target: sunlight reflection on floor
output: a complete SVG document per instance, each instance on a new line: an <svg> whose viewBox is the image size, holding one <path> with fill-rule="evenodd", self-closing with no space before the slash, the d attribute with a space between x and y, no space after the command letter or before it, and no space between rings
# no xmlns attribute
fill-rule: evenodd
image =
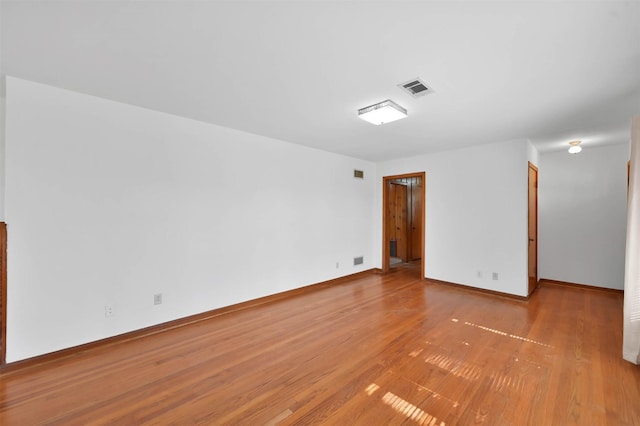
<svg viewBox="0 0 640 426"><path fill-rule="evenodd" d="M419 425L426 426L446 426L444 422L438 422L438 419L434 416L426 412L395 394L387 391L381 399L383 403L391 407L398 413L414 421ZM372 396L381 387L374 383L371 383L365 390L368 396Z"/></svg>
<svg viewBox="0 0 640 426"><path fill-rule="evenodd" d="M481 367L477 365L452 357L450 353L445 354L434 352L426 347L418 347L408 353L409 357L421 360L428 364L448 372L453 376L472 382L480 380L483 376ZM445 422L392 392L383 390L380 394L384 393L380 400L385 404L403 416L419 425L438 426L445 426ZM520 374L508 374L504 372L495 371L484 377L492 391L520 395L529 391L536 386L537 380L525 377ZM471 327L498 335L549 348L553 348L553 346L528 338L507 332L451 317L451 322ZM399 375L398 379L407 381L421 390L427 391L436 399L442 399L451 402L453 408L459 407L460 403L445 397L434 390ZM366 394L371 397L380 390L380 386L372 382L365 390ZM424 341L426 345L432 348L447 349L428 341ZM476 421L483 422L485 417L479 411ZM469 347L470 343L464 340L459 341L464 345ZM423 403L427 403L430 398L422 399ZM515 361L520 360L515 356ZM536 364L538 369L541 367Z"/></svg>
<svg viewBox="0 0 640 426"><path fill-rule="evenodd" d="M486 331L499 335L516 339L542 346L550 348L553 348L553 346L521 336L512 334L499 330L465 321L464 324L470 326ZM455 318L452 318L451 321L456 323L460 321Z"/></svg>
<svg viewBox="0 0 640 426"><path fill-rule="evenodd" d="M472 366L462 361L456 360L444 355L433 354L425 358L425 362L427 363L448 371L455 376L471 381L478 379L480 375L480 370L477 366Z"/></svg>
<svg viewBox="0 0 640 426"><path fill-rule="evenodd" d="M438 419L398 396L388 391L382 398L382 401L393 408L397 412L416 422L417 424L421 425L436 426L434 425L445 426L444 422L438 423Z"/></svg>

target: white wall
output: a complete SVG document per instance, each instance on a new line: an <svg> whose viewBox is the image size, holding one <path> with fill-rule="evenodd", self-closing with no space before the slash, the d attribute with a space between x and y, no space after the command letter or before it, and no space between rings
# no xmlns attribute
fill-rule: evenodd
<svg viewBox="0 0 640 426"><path fill-rule="evenodd" d="M0 221L4 221L4 214L5 174L5 131L6 127L5 122L6 98L4 94L4 90L5 78L0 74Z"/></svg>
<svg viewBox="0 0 640 426"><path fill-rule="evenodd" d="M5 117L6 99L5 76L3 72L4 68L3 44L0 38L0 221L4 221L4 169L5 171L4 162L5 138ZM0 35L3 34L4 11L2 6L0 3Z"/></svg>
<svg viewBox="0 0 640 426"><path fill-rule="evenodd" d="M528 139L526 142L527 156L527 160L537 167L538 167L539 163L539 159L540 155L538 151Z"/></svg>
<svg viewBox="0 0 640 426"><path fill-rule="evenodd" d="M603 147L586 147L578 155L571 155L564 151L541 154L539 182L539 277L568 282L622 290L624 282L624 259L625 255L627 164L629 157L629 144L620 144Z"/></svg>
<svg viewBox="0 0 640 426"><path fill-rule="evenodd" d="M8 281L7 362L11 362L217 308L372 268L375 164L363 161L9 77L7 77L6 194L6 219L8 226ZM106 319L104 309L106 304L114 305L116 315ZM365 181L353 179L354 167L365 171ZM163 293L164 304L153 306L153 294ZM353 267L354 256L364 256L364 266Z"/></svg>
<svg viewBox="0 0 640 426"><path fill-rule="evenodd" d="M380 183L383 176L426 171L426 211L425 276L430 278L523 296L527 295L527 160L531 154L527 141L512 141L391 161L378 164L378 175ZM376 225L375 253L377 265L381 264L381 231L382 189L380 184L377 188ZM492 272L498 272L498 280L492 280ZM478 277L479 270L483 277Z"/></svg>

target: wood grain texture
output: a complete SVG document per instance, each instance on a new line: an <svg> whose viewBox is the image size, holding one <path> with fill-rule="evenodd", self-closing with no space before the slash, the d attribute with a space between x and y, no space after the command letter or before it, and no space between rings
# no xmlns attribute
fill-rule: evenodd
<svg viewBox="0 0 640 426"><path fill-rule="evenodd" d="M418 260L422 254L423 227L422 220L423 199L422 195L424 191L421 178L416 177L411 178L410 191L410 216L409 220L410 226L410 243L409 260Z"/></svg>
<svg viewBox="0 0 640 426"><path fill-rule="evenodd" d="M382 235L382 272L387 273L390 269L390 242L392 238L393 232L389 229L392 215L393 204L391 198L395 199L395 193L392 193L392 182L409 184L409 182L419 182L420 187L419 192L420 209L417 213L421 216L418 218L414 216L412 219L413 223L420 228L419 237L420 242L418 243L419 252L412 252L412 258L419 258L421 271L420 276L425 278L425 224L426 208L425 204L426 196L426 172L387 176L383 177L382 198L383 202L382 211L382 222L383 226Z"/></svg>
<svg viewBox="0 0 640 426"><path fill-rule="evenodd" d="M538 168L530 162L528 164L528 291L527 295L531 295L536 288L538 283Z"/></svg>
<svg viewBox="0 0 640 426"><path fill-rule="evenodd" d="M450 425L640 425L640 368L621 359L622 319L622 295L565 286L542 286L527 303L420 280L418 266L404 265L385 275L367 274L241 310L231 312L143 338L91 350L42 365L2 373L0 377L0 421L1 425L172 424L234 425L381 424Z"/></svg>
<svg viewBox="0 0 640 426"><path fill-rule="evenodd" d="M391 202L393 206L392 215L392 225L394 228L395 232L391 238L396 241L396 248L397 250L396 257L400 258L405 263L408 259L407 255L408 243L408 216L408 203L407 186L392 182L391 185L395 198Z"/></svg>

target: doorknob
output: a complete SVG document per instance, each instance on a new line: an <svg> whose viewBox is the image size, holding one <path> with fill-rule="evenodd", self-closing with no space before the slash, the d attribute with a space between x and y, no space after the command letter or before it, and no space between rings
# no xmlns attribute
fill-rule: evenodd
<svg viewBox="0 0 640 426"><path fill-rule="evenodd" d="M529 242L533 242L535 240L533 238L529 238Z"/></svg>

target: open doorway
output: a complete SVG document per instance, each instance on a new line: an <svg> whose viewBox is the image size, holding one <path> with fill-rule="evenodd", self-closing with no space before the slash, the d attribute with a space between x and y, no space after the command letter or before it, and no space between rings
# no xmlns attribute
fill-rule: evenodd
<svg viewBox="0 0 640 426"><path fill-rule="evenodd" d="M383 177L383 255L382 270L385 274L390 271L393 266L411 264L419 264L421 280L425 277L424 263L425 213L425 197L426 177L425 172L407 174Z"/></svg>

